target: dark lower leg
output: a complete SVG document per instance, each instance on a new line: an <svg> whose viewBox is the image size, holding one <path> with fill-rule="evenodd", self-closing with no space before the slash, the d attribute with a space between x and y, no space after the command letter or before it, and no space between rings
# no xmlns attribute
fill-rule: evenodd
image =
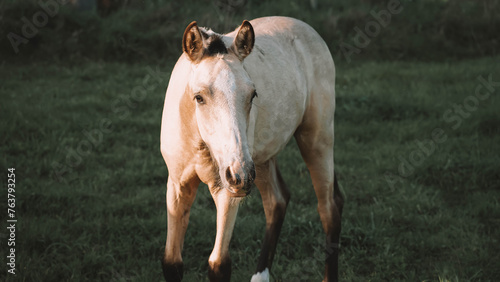
<svg viewBox="0 0 500 282"><path fill-rule="evenodd" d="M335 177L334 186L334 203L332 210L332 223L331 227L327 231L325 253L326 256L325 261L325 281L338 281L338 264L339 246L341 226L341 216L343 204L343 200L338 187L338 184Z"/></svg>
<svg viewBox="0 0 500 282"><path fill-rule="evenodd" d="M208 272L209 280L212 282L228 282L230 281L231 273L231 260L230 258L226 258L220 262L209 262L209 267Z"/></svg>
<svg viewBox="0 0 500 282"><path fill-rule="evenodd" d="M278 194L270 193L265 194L261 191L263 195L263 203L266 215L266 230L256 270L256 273L263 272L267 267L270 271L275 253L278 240L286 212L287 205L290 197L289 192L278 168L274 164L274 168L270 168L271 177L268 178L271 179L278 180L270 186L268 182L260 185L267 186L267 189L276 189L267 192L278 191ZM278 197L281 198L279 202L275 199ZM272 173L276 173L273 177Z"/></svg>
<svg viewBox="0 0 500 282"><path fill-rule="evenodd" d="M344 202L343 197L340 191L339 185L337 179L336 174L334 174L334 201L335 201L340 217L342 214L343 206Z"/></svg>
<svg viewBox="0 0 500 282"><path fill-rule="evenodd" d="M271 269L273 259L275 254L276 248L277 243L281 229L284 219L284 212L282 216L274 220L271 224L266 225L266 231L264 239L262 244L261 251L258 262L256 272L263 272L266 268Z"/></svg>
<svg viewBox="0 0 500 282"><path fill-rule="evenodd" d="M162 266L164 277L167 282L179 282L182 280L183 276L183 263L181 262L172 263L166 262L165 258L163 258L161 262L162 262Z"/></svg>
<svg viewBox="0 0 500 282"><path fill-rule="evenodd" d="M331 282L334 281L338 281L338 264L339 244L339 240L334 238L336 236L327 235L326 241L325 254L326 258L325 259L325 281Z"/></svg>

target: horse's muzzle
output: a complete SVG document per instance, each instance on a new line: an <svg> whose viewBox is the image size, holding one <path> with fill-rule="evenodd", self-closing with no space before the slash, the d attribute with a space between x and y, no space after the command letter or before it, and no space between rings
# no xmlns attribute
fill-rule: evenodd
<svg viewBox="0 0 500 282"><path fill-rule="evenodd" d="M236 197L242 197L246 196L251 192L251 188L253 183L255 179L255 167L253 163L249 166L249 169L240 170L237 173L231 166L227 168L225 173L226 179L229 185L228 189L231 194L231 196Z"/></svg>

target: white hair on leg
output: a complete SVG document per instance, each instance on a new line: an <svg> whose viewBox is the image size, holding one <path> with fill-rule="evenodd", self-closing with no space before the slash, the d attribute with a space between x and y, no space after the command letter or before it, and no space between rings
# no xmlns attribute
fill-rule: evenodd
<svg viewBox="0 0 500 282"><path fill-rule="evenodd" d="M251 282L269 282L269 271L267 267L263 272L260 272L253 275L251 279Z"/></svg>

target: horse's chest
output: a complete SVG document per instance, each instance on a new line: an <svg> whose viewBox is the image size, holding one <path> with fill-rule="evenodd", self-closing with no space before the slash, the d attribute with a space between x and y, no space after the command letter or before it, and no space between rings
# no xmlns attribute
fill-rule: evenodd
<svg viewBox="0 0 500 282"><path fill-rule="evenodd" d="M198 148L194 159L193 160L195 164L195 169L198 176L203 183L210 184L217 182L219 180L219 176L217 166L213 160L211 156L209 148L203 147L205 148Z"/></svg>

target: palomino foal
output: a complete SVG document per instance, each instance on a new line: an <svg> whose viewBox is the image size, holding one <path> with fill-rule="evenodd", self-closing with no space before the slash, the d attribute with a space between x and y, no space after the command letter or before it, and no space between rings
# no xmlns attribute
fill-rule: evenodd
<svg viewBox="0 0 500 282"><path fill-rule="evenodd" d="M294 135L309 170L318 202L318 211L326 236L326 244L332 250L326 256L324 281L336 281L338 274L338 249L343 201L334 176L334 151L335 67L327 45L311 27L298 20L282 17L267 17L244 22L236 31L223 35L198 27L194 21L186 29L182 40L183 52L172 72L166 95L161 128L161 151L169 171L166 196L168 217L166 246L162 264L165 281L180 281L183 276L183 264L181 254L190 211L200 181L207 184L217 207L217 228L215 246L209 258L209 281L230 281L231 263L228 249L240 201L249 191L254 182L261 193L266 219L266 232L253 281L269 281L269 273L290 195L277 166L276 157Z"/></svg>

